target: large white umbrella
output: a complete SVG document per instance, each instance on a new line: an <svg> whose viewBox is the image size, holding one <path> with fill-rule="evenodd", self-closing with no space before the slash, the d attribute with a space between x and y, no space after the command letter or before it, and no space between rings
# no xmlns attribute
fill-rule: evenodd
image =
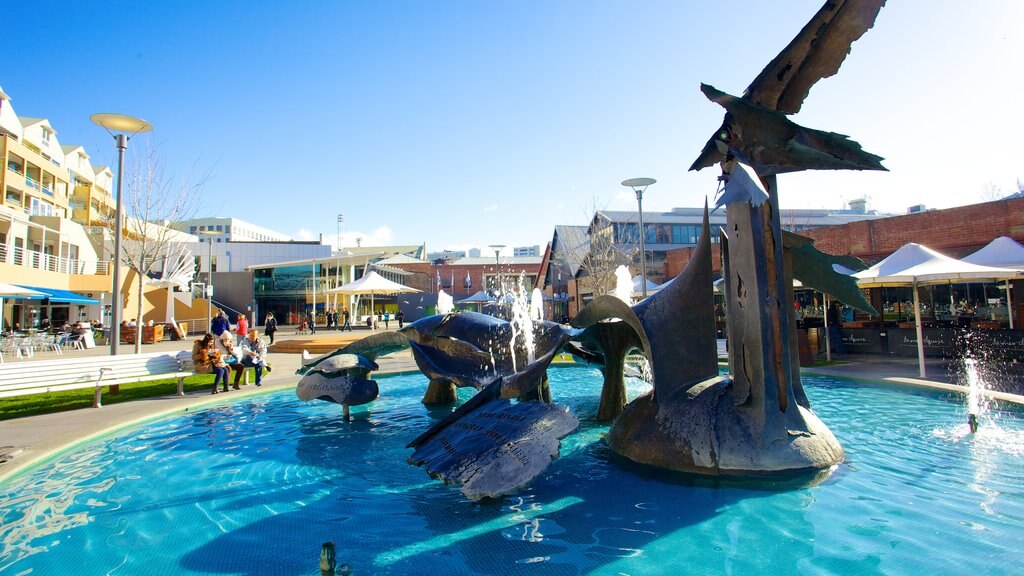
<svg viewBox="0 0 1024 576"><path fill-rule="evenodd" d="M420 290L391 281L378 274L376 271L370 271L361 278L350 283L328 290L327 293L333 293L355 295L369 294L371 297L371 305L370 310L371 316L374 312L374 295L379 294L390 294L420 292Z"/></svg>
<svg viewBox="0 0 1024 576"><path fill-rule="evenodd" d="M961 259L964 262L987 266L1024 270L1024 246L1009 237L1002 236L992 240L989 244L975 252ZM1005 285L1009 325L1010 329L1014 329L1014 318L1010 287L1008 280Z"/></svg>
<svg viewBox="0 0 1024 576"><path fill-rule="evenodd" d="M1008 268L999 268L973 264L952 258L919 244L909 242L887 258L867 269L853 274L861 288L892 286L911 286L913 290L914 308L920 376L926 377L924 359L923 340L918 289L919 285L973 282L992 282L1021 277L1024 275L1021 271Z"/></svg>

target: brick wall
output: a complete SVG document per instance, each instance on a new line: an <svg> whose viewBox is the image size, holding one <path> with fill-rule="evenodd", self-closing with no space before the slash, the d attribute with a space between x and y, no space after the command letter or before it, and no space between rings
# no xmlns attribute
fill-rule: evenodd
<svg viewBox="0 0 1024 576"><path fill-rule="evenodd" d="M823 252L839 255L852 255L860 258L870 265L876 263L909 242L916 242L955 258L960 258L973 252L1000 236L1008 236L1024 244L1024 199L1018 198L872 220L802 231L801 234L815 240L815 247ZM692 256L693 247L670 251L666 258L666 274L673 276L683 269ZM720 260L716 249L713 264L714 270L720 271Z"/></svg>

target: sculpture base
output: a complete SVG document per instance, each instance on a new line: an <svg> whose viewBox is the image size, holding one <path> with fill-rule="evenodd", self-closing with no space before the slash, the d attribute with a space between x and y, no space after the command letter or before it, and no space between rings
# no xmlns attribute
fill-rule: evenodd
<svg viewBox="0 0 1024 576"><path fill-rule="evenodd" d="M653 393L638 398L629 404L612 426L607 437L608 444L617 453L639 463L676 471L712 476L746 477L785 476L828 469L839 463L845 453L833 434L810 410L794 405L786 414L778 413L764 417L763 411L751 406L736 406L730 379L716 376L655 403Z"/></svg>

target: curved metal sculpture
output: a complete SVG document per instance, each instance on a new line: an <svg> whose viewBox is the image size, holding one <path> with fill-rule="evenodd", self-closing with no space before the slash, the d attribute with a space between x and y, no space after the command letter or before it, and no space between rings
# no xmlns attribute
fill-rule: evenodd
<svg viewBox="0 0 1024 576"><path fill-rule="evenodd" d="M613 420L607 440L613 450L637 462L673 470L719 476L763 476L827 470L843 458L843 449L827 427L813 414L799 381L792 289L794 275L858 308L871 309L852 283L831 269L837 259L817 252L808 239L782 233L775 174L808 169L882 169L881 160L842 135L804 128L784 117L799 110L813 83L836 72L853 42L872 26L883 0L830 0L738 99L704 84L704 94L727 109L722 128L712 137L690 169L694 170L720 163L726 187L718 205L726 206L728 224L721 237L728 316L730 377L718 376L712 293L710 228L706 210L699 244L688 266L670 285L632 308L612 297L598 297L574 319L574 327L540 322L537 331L537 361L513 344L514 327L504 320L469 312L423 318L400 331L377 334L308 363L300 370L299 397L331 400L347 407L376 399L378 385L367 377L377 356L411 346L417 365L431 381L424 402L452 402L455 388L466 385L480 391L408 445L415 450L409 460L448 482L461 483L468 498L496 497L523 486L557 456L559 440L578 426L577 418L552 404L544 370L562 348L602 365L605 379L598 419ZM639 350L647 356L653 375L653 391L627 404L622 373L626 355Z"/></svg>

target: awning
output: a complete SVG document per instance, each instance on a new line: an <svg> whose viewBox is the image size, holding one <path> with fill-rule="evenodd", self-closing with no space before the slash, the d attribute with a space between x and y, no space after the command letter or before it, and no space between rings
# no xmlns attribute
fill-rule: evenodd
<svg viewBox="0 0 1024 576"><path fill-rule="evenodd" d="M20 285L18 286L39 292L42 294L22 297L23 299L36 300L48 299L53 303L86 304L99 304L98 300L92 299L69 291L52 288L48 288Z"/></svg>

